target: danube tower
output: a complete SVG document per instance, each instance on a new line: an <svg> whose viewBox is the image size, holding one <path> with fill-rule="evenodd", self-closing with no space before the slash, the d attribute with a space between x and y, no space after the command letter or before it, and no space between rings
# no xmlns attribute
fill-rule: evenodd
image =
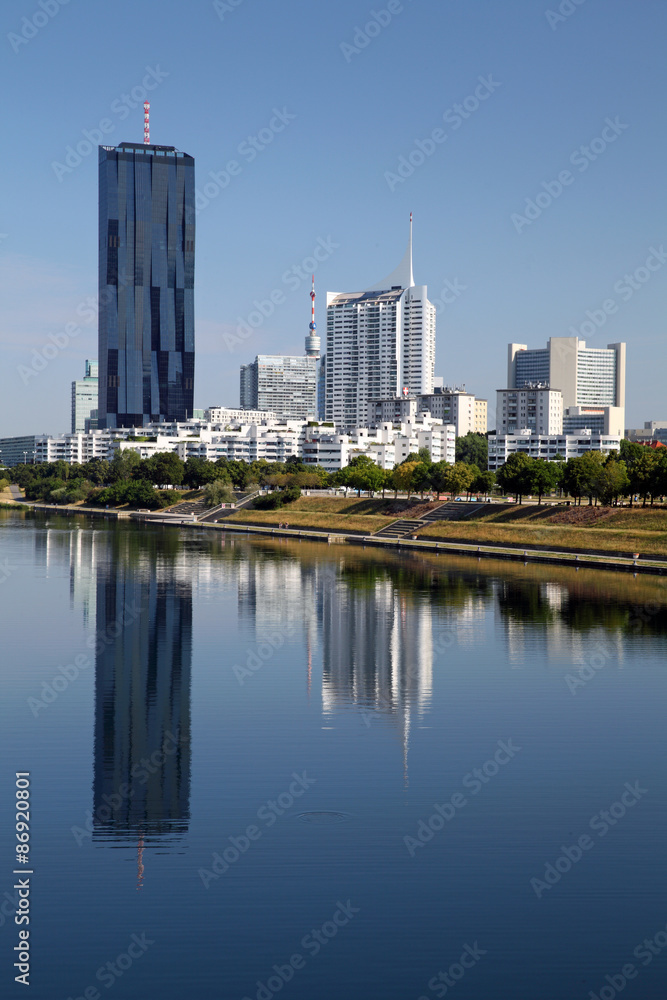
<svg viewBox="0 0 667 1000"><path fill-rule="evenodd" d="M99 428L141 426L152 421L184 420L192 416L194 397L194 291L195 193L193 157L172 147L150 144L147 102L145 106L144 144L122 142L118 147L99 146Z"/></svg>
<svg viewBox="0 0 667 1000"><path fill-rule="evenodd" d="M412 267L412 213L408 246L401 264L383 281L364 291L348 293L327 293L327 320L325 398L325 419L344 431L368 425L373 416L372 400L391 399L401 395L430 394L433 390L435 355L435 306L427 299L427 286L415 286Z"/></svg>

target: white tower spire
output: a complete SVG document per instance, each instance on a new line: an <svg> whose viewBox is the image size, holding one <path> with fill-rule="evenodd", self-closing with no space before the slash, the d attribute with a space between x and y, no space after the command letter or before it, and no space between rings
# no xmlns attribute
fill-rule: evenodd
<svg viewBox="0 0 667 1000"><path fill-rule="evenodd" d="M412 225L413 217L411 211L410 215L409 236L408 244L403 259L397 268L381 282L375 284L369 287L366 291L376 291L387 290L397 286L404 289L415 286L413 274L412 257Z"/></svg>

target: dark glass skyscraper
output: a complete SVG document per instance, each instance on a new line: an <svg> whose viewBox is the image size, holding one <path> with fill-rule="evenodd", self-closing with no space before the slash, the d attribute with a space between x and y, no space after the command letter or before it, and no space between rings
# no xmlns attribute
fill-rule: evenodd
<svg viewBox="0 0 667 1000"><path fill-rule="evenodd" d="M194 280L195 202L194 158L172 147L147 144L123 143L117 147L99 146L99 424L100 428L140 426L151 421L187 419L192 416L194 397Z"/></svg>

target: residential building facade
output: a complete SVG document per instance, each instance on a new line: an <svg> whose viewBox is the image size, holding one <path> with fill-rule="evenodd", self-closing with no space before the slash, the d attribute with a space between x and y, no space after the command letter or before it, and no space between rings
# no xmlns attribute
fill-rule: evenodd
<svg viewBox="0 0 667 1000"><path fill-rule="evenodd" d="M435 307L428 300L426 286L415 286L412 268L412 237L411 232L407 250L399 267L382 282L365 291L348 293L327 293L326 365L324 410L326 419L343 431L368 425L373 415L372 400L396 398L405 390L413 396L433 391L435 355Z"/></svg>
<svg viewBox="0 0 667 1000"><path fill-rule="evenodd" d="M487 401L477 398L463 389L444 387L436 389L433 393L410 396L402 395L387 399L374 399L369 401L370 423L373 425L387 421L399 422L425 412L442 423L454 425L457 438L468 433L487 434Z"/></svg>
<svg viewBox="0 0 667 1000"><path fill-rule="evenodd" d="M318 357L310 356L258 355L254 362L240 367L240 404L242 409L274 412L283 419L317 419L317 395Z"/></svg>
<svg viewBox="0 0 667 1000"><path fill-rule="evenodd" d="M490 434L488 438L488 470L495 471L501 467L513 453L522 452L533 458L539 458L552 461L558 456L564 459L578 457L589 451L599 451L606 455L613 451L619 451L621 437L594 433L564 434L543 435L525 430L514 434Z"/></svg>
<svg viewBox="0 0 667 1000"><path fill-rule="evenodd" d="M496 434L514 434L520 430L527 429L538 435L546 435L561 434L563 430L563 397L560 391L552 389L542 383L529 383L522 388L497 390L496 417Z"/></svg>

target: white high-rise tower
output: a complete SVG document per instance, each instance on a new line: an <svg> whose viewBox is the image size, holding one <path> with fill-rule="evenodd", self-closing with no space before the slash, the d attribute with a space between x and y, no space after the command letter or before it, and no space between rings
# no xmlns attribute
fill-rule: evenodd
<svg viewBox="0 0 667 1000"><path fill-rule="evenodd" d="M367 426L373 415L369 406L370 400L395 398L399 394L413 395L431 393L433 389L435 354L435 307L427 300L427 286L415 286L412 267L412 214L408 247L400 265L383 281L362 292L346 293L327 293L327 314L325 418L344 430Z"/></svg>

